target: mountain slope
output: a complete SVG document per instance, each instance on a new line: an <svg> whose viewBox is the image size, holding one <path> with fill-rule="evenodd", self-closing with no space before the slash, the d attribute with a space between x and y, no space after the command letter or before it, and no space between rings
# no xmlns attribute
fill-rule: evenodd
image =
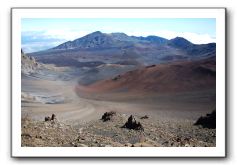
<svg viewBox="0 0 237 165"><path fill-rule="evenodd" d="M100 32L101 31L96 31L85 36L77 39L73 41L69 41L59 45L59 46L52 48L54 50L76 49L86 49L101 48L118 47L127 46L136 43L150 43L163 44L167 43L168 40L164 38L155 36L141 37L129 36L124 33L112 33L108 34Z"/></svg>
<svg viewBox="0 0 237 165"><path fill-rule="evenodd" d="M215 89L216 77L216 72L215 67L216 65L215 58L210 58L208 59L191 62L178 62L167 64L153 65L141 68L136 70L130 71L124 74L115 76L111 79L101 81L91 85L84 87L78 86L78 91L82 91L99 93L114 92L121 92L125 91L128 92L151 93L167 93L180 92L195 91L209 89Z"/></svg>
<svg viewBox="0 0 237 165"><path fill-rule="evenodd" d="M108 47L115 44L114 40L109 35L102 33L98 31L92 33L80 38L73 41L69 41L58 46L52 49L58 50L63 49L72 49L79 48L84 49L91 48L104 47Z"/></svg>
<svg viewBox="0 0 237 165"><path fill-rule="evenodd" d="M178 48L185 49L193 45L192 43L185 39L181 37L176 37L176 38L169 40L168 44L171 46Z"/></svg>
<svg viewBox="0 0 237 165"><path fill-rule="evenodd" d="M203 44L197 45L199 44L194 44L185 39L181 37L176 37L176 38L169 40L168 45L178 48L184 51L188 54L192 56L206 56L215 55L216 51L216 45L215 43Z"/></svg>

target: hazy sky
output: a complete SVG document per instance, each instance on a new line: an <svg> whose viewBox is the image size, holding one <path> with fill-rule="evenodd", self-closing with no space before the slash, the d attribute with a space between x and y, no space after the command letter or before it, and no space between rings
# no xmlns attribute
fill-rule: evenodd
<svg viewBox="0 0 237 165"><path fill-rule="evenodd" d="M86 35L95 31L100 31L105 33L120 32L126 33L127 35L142 36L154 35L170 39L174 38L178 36L183 37L194 43L198 44L214 42L216 41L216 22L214 18L202 18L204 19L196 18L181 18L183 19L177 18L166 19L156 18L97 18L86 18L88 19L80 18L26 18L22 20L22 28L21 26L22 36L21 38L22 42L22 47L25 52L32 52L47 49L58 45L64 42L69 40L73 40Z"/></svg>

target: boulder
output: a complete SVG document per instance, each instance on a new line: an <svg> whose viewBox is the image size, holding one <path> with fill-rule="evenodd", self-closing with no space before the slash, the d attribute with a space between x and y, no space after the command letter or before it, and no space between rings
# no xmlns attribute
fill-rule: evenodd
<svg viewBox="0 0 237 165"><path fill-rule="evenodd" d="M53 114L52 113L51 120L56 120L56 116L57 115Z"/></svg>
<svg viewBox="0 0 237 165"><path fill-rule="evenodd" d="M210 128L215 129L216 127L216 110L215 110L210 114L208 114L205 116L204 117L202 116L198 119L194 125L200 125L204 128Z"/></svg>
<svg viewBox="0 0 237 165"><path fill-rule="evenodd" d="M54 114L52 114L51 118L50 116L46 116L45 119L45 121L52 121L56 120L56 115Z"/></svg>
<svg viewBox="0 0 237 165"><path fill-rule="evenodd" d="M45 119L45 121L50 121L51 118L48 116L46 116Z"/></svg>

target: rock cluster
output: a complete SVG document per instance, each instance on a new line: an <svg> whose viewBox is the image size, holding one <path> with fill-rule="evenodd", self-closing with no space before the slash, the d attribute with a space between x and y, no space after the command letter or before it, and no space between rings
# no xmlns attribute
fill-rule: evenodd
<svg viewBox="0 0 237 165"><path fill-rule="evenodd" d="M79 147L215 147L216 130L199 127L193 125L193 121L172 121L172 122L164 120L149 119L141 120L141 123L137 121L142 117L131 115L121 114L117 112L108 112L103 115L104 120L110 118L111 122L105 122L102 120L94 120L82 125L70 125L63 123L56 119L56 116L47 117L47 121L36 121L28 119L22 119L22 123L21 141L22 147L28 146L31 147ZM207 115L212 117L212 114Z"/></svg>
<svg viewBox="0 0 237 165"><path fill-rule="evenodd" d="M110 112L105 112L102 116L101 120L103 120L105 122L111 120L114 115L116 115L116 112L112 111Z"/></svg>
<svg viewBox="0 0 237 165"><path fill-rule="evenodd" d="M126 128L131 129L144 131L144 129L140 122L137 122L134 116L131 115L128 119L128 120L123 127L124 128Z"/></svg>

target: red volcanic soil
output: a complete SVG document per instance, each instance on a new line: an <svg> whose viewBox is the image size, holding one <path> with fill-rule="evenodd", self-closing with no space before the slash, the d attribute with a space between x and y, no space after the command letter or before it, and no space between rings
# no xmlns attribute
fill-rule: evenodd
<svg viewBox="0 0 237 165"><path fill-rule="evenodd" d="M117 76L110 79L100 81L95 83L88 86L82 86L78 85L76 88L76 92L101 93L127 92L156 93L172 93L181 92L196 91L210 89L215 89L216 83L216 62L214 56L213 58L203 59L205 60L194 61L176 62L165 64L153 65L140 68Z"/></svg>

